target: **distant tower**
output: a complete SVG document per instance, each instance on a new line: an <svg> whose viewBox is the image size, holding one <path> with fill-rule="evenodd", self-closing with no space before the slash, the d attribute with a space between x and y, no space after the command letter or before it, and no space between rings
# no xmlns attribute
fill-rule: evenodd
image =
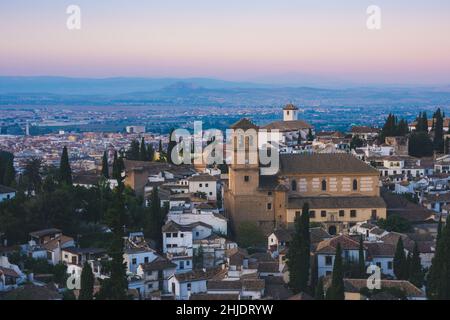
<svg viewBox="0 0 450 320"><path fill-rule="evenodd" d="M298 120L298 108L294 105L290 103L283 108L283 120L286 121L293 121Z"/></svg>
<svg viewBox="0 0 450 320"><path fill-rule="evenodd" d="M26 126L26 131L25 129L26 133L25 131L26 136L29 136L30 134L30 127L29 122L27 119Z"/></svg>

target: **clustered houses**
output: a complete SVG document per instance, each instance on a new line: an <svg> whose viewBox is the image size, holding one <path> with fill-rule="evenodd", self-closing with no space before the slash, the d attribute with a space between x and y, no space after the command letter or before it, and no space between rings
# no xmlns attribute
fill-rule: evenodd
<svg viewBox="0 0 450 320"><path fill-rule="evenodd" d="M406 256L417 244L423 269L429 268L436 249L437 220L450 212L450 156L427 159L418 159L405 155L405 142L403 137L388 137L383 145L375 143L379 129L366 127L353 127L350 133L330 132L315 132L311 125L298 119L299 110L290 103L283 110L283 119L260 127L245 118L231 126L237 130L267 130L274 134L267 138L252 140L236 133L231 137L233 152L243 145L246 153L250 152L252 146L276 142L280 145L279 168L268 176L264 166L248 161L238 163L233 153L226 176L217 168L187 165L176 166L169 163L125 160L124 183L146 199L146 205L150 205L152 191L157 187L161 206L168 209L161 231L161 251L152 247L155 239L146 239L142 232L131 232L124 239L123 261L126 268L129 289L140 299L204 300L209 299L313 299L304 293L295 296L288 287L289 273L287 259L293 237L295 219L301 215L305 203L309 207L311 251L311 273L324 278L324 287L328 286L335 261L337 244L341 245L343 261L349 265L359 263L361 239L365 267L376 266L380 268L383 286L402 290L409 299L424 299L424 291L407 281L395 279L393 262L398 241L402 239ZM111 259L104 248L82 247L72 238L63 234L62 230L52 228L30 232L30 241L17 249L30 258L42 259L53 265L61 263L66 265L68 274L80 277L84 263L89 263L97 280L110 277L104 263ZM0 240L0 291L10 290L22 285L28 279L18 266L10 264L7 257L15 250ZM267 238L267 248L252 254L229 237L244 222L251 222L264 231ZM366 299L361 289L365 286L361 279L354 279L349 272L344 279L346 299ZM392 216L399 216L411 224L411 230L405 233L391 232L382 228L380 222ZM73 184L89 187L95 181L78 174ZM352 140L357 137L364 139L366 145L349 151ZM0 187L0 200L13 196L11 190ZM409 194L418 201L409 201L404 194Z"/></svg>

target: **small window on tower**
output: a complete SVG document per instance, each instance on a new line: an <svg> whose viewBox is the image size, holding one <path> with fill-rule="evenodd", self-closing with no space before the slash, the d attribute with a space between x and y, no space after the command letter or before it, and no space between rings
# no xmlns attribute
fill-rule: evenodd
<svg viewBox="0 0 450 320"><path fill-rule="evenodd" d="M249 182L250 177L248 176L244 176L244 180L245 182Z"/></svg>

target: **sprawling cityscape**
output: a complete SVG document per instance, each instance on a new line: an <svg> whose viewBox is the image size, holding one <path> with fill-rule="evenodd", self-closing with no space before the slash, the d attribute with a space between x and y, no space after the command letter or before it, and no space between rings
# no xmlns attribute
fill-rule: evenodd
<svg viewBox="0 0 450 320"><path fill-rule="evenodd" d="M394 61L404 52L399 47L387 54L375 38L384 72L370 69L362 49L346 74L338 68L332 69L343 77L315 77L283 73L281 62L278 72L264 78L255 70L264 59L292 63L292 56L271 52L245 64L233 55L253 53L246 44L247 32L235 42L243 45L242 52L228 49L209 39L225 52L224 60L209 59L180 45L192 64L179 67L179 73L172 72L182 58L168 53L163 45L178 48L169 37L147 61L133 51L149 50L130 39L120 40L131 49L117 47L119 57L112 53L104 61L99 58L111 44L109 38L99 41L97 48L83 33L86 28L103 35L104 25L79 24L80 11L94 15L102 6L80 1L80 5L54 5L42 0L42 10L50 17L63 7L64 31L51 31L52 20L38 32L7 18L2 21L19 35L14 46L6 48L0 38L0 256L0 300L112 300L185 301L176 314L204 316L219 311L208 308L207 301L240 301L245 308L226 309L225 315L271 315L274 300L450 300L450 85L450 41L440 42L440 50L430 46L429 55L442 60L439 69L421 55L389 71L385 55ZM74 48L76 57L51 43L45 51L32 40L27 46L37 51L28 57L23 39L26 29L36 37L49 33L64 43L84 43L98 65L86 60L87 51ZM369 29L382 5L362 10ZM16 4L0 4L13 17L29 1L20 1ZM203 44L210 31L191 35L193 43ZM311 42L311 51L320 63L323 48ZM229 41L220 21L209 21ZM221 5L224 15L246 17ZM44 55L61 51L61 59L44 59ZM141 74L133 65L142 62L149 74ZM264 2L261 16L269 15L272 5ZM214 69L209 76L195 56ZM367 32L384 32L391 45L396 38L383 29ZM204 307L190 308L191 300L203 301ZM343 40L344 51L358 46ZM267 32L277 44L289 44ZM254 46L266 47L257 36ZM263 304L247 305L248 300L259 300ZM436 1L430 1L431 10L438 11ZM205 4L203 15L214 9ZM306 66L310 56L299 57ZM74 59L65 65L64 54ZM122 22L134 26L127 15ZM338 66L339 50L333 49ZM334 29L325 24L324 34ZM436 26L431 21L426 33ZM446 17L441 10L436 19ZM236 67L228 65L235 57ZM161 13L169 9L160 4ZM196 31L197 21L189 25ZM419 68L409 68L414 61Z"/></svg>

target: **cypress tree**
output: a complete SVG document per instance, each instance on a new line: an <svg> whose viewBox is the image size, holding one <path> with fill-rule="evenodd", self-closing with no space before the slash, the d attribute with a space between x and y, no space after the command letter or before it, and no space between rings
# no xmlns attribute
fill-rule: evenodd
<svg viewBox="0 0 450 320"><path fill-rule="evenodd" d="M394 272L395 275L398 280L406 280L407 278L407 262L405 253L404 248L403 241L401 237L399 237L393 262Z"/></svg>
<svg viewBox="0 0 450 320"><path fill-rule="evenodd" d="M11 186L13 185L15 181L16 173L13 163L13 158L11 158L7 161L6 166L4 172L3 180L3 184L7 186Z"/></svg>
<svg viewBox="0 0 450 320"><path fill-rule="evenodd" d="M149 214L146 225L146 232L148 237L157 242L158 247L162 245L162 237L161 228L163 224L164 220L162 212L161 203L159 196L159 191L157 187L154 187L151 193L150 202L150 207Z"/></svg>
<svg viewBox="0 0 450 320"><path fill-rule="evenodd" d="M442 230L437 246L434 258L432 260L432 265L428 274L427 281L427 295L429 299L438 300L450 300L450 217L447 217L446 223Z"/></svg>
<svg viewBox="0 0 450 320"><path fill-rule="evenodd" d="M148 159L147 153L147 149L145 144L144 137L142 137L141 140L139 156L139 160L143 161L147 161Z"/></svg>
<svg viewBox="0 0 450 320"><path fill-rule="evenodd" d="M362 235L360 235L359 244L359 249L358 264L358 268L359 276L362 278L364 278L366 274L365 259L364 248L363 239Z"/></svg>
<svg viewBox="0 0 450 320"><path fill-rule="evenodd" d="M310 257L309 212L309 205L305 203L302 211L302 215L295 218L295 232L287 256L287 263L289 270L290 278L289 285L295 293L301 292L306 290L308 285L310 266Z"/></svg>
<svg viewBox="0 0 450 320"><path fill-rule="evenodd" d="M140 160L140 146L139 142L135 139L134 138L131 142L130 146L126 153L126 158L130 160Z"/></svg>
<svg viewBox="0 0 450 320"><path fill-rule="evenodd" d="M428 133L428 123L427 114L428 113L424 112L422 114L422 130L426 133Z"/></svg>
<svg viewBox="0 0 450 320"><path fill-rule="evenodd" d="M442 213L439 217L439 223L438 221L437 231L436 244L438 244L440 238L442 233Z"/></svg>
<svg viewBox="0 0 450 320"><path fill-rule="evenodd" d="M85 262L82 270L81 277L81 287L79 296L78 300L93 300L93 294L95 278L91 267L89 263Z"/></svg>
<svg viewBox="0 0 450 320"><path fill-rule="evenodd" d="M343 269L342 252L340 243L337 244L333 268L332 277L332 281L331 285L328 289L326 295L327 300L345 300L345 293L343 277Z"/></svg>
<svg viewBox="0 0 450 320"><path fill-rule="evenodd" d="M312 132L312 130L313 129L309 128L307 138L308 141L312 141L314 140L314 136Z"/></svg>
<svg viewBox="0 0 450 320"><path fill-rule="evenodd" d="M107 213L109 225L113 232L113 238L109 250L109 255L111 259L110 264L110 277L104 280L97 298L104 300L123 300L127 299L127 295L128 283L126 273L126 266L123 259L123 251L124 247L123 234L123 227L125 220L125 207L121 188L117 188L114 194L113 202Z"/></svg>
<svg viewBox="0 0 450 320"><path fill-rule="evenodd" d="M420 288L423 286L424 278L424 276L421 263L420 253L419 252L417 243L415 243L412 255L410 260L409 281L417 287Z"/></svg>
<svg viewBox="0 0 450 320"><path fill-rule="evenodd" d="M434 146L434 150L438 151L439 152L443 152L444 150L443 126L443 119L440 108L439 107L435 113L434 118L435 127L434 125L434 138L433 142Z"/></svg>
<svg viewBox="0 0 450 320"><path fill-rule="evenodd" d="M418 157L422 157L429 156L433 155L433 143L429 137L428 133L422 131L420 132L414 132L410 135L408 145L408 154L412 156Z"/></svg>
<svg viewBox="0 0 450 320"><path fill-rule="evenodd" d="M118 157L117 151L115 151L113 159L113 167L112 176L114 180L115 178L118 182L119 184L122 180L122 176L121 174L123 170L123 159Z"/></svg>
<svg viewBox="0 0 450 320"><path fill-rule="evenodd" d="M105 150L103 155L102 162L102 176L106 178L107 179L109 179L109 171L108 162L107 153Z"/></svg>
<svg viewBox="0 0 450 320"><path fill-rule="evenodd" d="M66 146L64 146L61 157L60 163L59 174L60 182L68 185L72 185L72 175L71 168L69 162L68 152Z"/></svg>
<svg viewBox="0 0 450 320"><path fill-rule="evenodd" d="M408 134L409 133L409 129L407 120L402 118L398 124L397 129L397 135L400 136L404 136Z"/></svg>

